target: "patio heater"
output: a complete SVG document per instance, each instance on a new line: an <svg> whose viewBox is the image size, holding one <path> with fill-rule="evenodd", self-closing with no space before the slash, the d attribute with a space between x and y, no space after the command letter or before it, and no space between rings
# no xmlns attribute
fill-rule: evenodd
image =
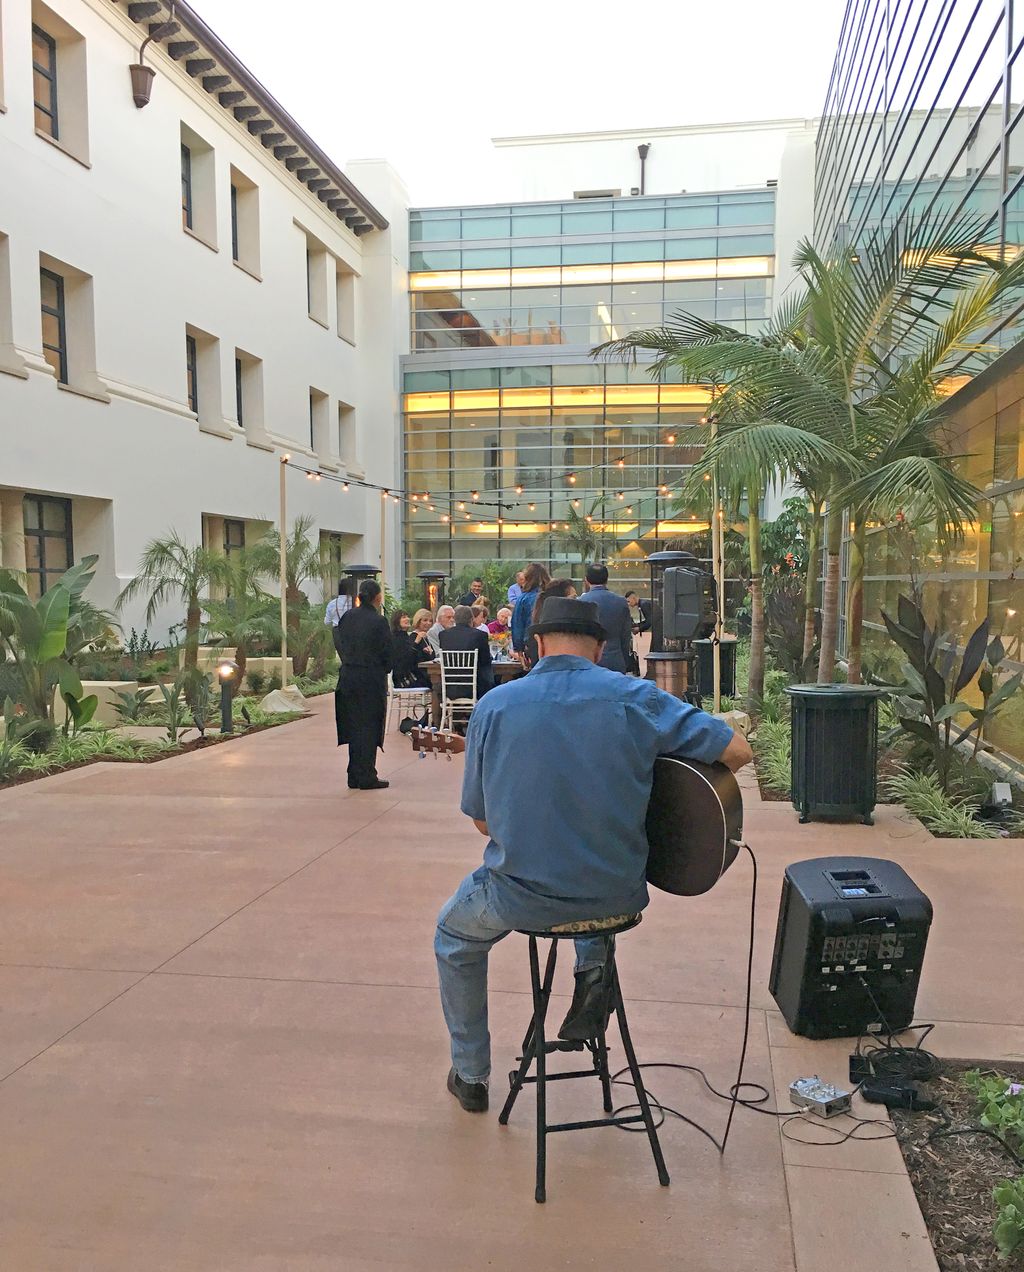
<svg viewBox="0 0 1024 1272"><path fill-rule="evenodd" d="M440 570L423 570L416 576L423 582L424 598L424 607L434 613L435 613L442 600L444 582L448 576L446 571Z"/></svg>
<svg viewBox="0 0 1024 1272"><path fill-rule="evenodd" d="M702 567L700 560L690 552L662 551L650 555L647 560L651 575L651 645L647 660L647 676L661 688L681 699L700 705L696 670L697 656L692 642L712 630L717 604L713 579Z"/></svg>

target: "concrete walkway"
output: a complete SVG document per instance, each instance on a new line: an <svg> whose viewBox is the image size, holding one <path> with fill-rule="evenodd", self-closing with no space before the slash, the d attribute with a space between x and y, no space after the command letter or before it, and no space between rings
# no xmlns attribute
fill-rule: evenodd
<svg viewBox="0 0 1024 1272"><path fill-rule="evenodd" d="M420 760L396 734L382 764L390 791L349 793L333 738L330 698L318 699L313 719L151 766L97 765L0 793L0 1267L16 1272L310 1271L353 1272L506 1272L628 1268L630 1272L926 1272L936 1265L894 1142L806 1148L782 1140L777 1120L740 1110L725 1160L689 1126L671 1119L661 1132L673 1186L659 1188L644 1137L606 1130L555 1137L549 1147L548 1205L533 1202L533 1096L524 1093L509 1127L463 1113L443 1088L448 1061L430 944L436 911L464 873L478 864L483 841L456 808L462 761ZM803 1073L844 1080L848 1043L808 1043L789 1035L766 991L782 869L790 860L845 851L897 858L933 900L936 912L917 1018L942 1021L931 1042L946 1055L1024 1058L1024 998L1018 991L1022 844L939 842L886 808L874 828L799 826L788 805L762 803L748 781L747 834L761 863L755 1001L747 1077L778 1090ZM621 973L639 1058L698 1064L721 1089L732 1082L740 1039L749 863L742 860L708 896L689 901L657 895L639 929L621 940ZM525 941L512 936L491 960L496 1104L529 1014ZM651 1070L648 1085L663 1100L721 1134L727 1110L690 1075ZM597 1084L575 1082L552 1088L553 1113L595 1117ZM564 968L554 1015L572 989Z"/></svg>

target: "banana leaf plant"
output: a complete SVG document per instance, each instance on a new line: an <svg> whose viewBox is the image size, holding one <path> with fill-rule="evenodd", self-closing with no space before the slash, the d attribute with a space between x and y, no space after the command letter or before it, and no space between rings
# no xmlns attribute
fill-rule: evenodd
<svg viewBox="0 0 1024 1272"><path fill-rule="evenodd" d="M18 697L27 717L36 725L30 739L33 746L47 746L53 734L53 703L55 690L58 686L75 727L89 719L96 706L88 707L78 673L67 657L69 619L73 605L92 579L98 556L90 555L69 570L37 600L33 601L11 570L0 570L0 641L16 670Z"/></svg>
<svg viewBox="0 0 1024 1272"><path fill-rule="evenodd" d="M996 684L996 673L1006 654L1000 638L989 639L989 622L987 618L972 633L959 660L954 643L929 626L919 605L906 595L899 596L896 619L881 611L889 635L909 659L902 668L906 684L896 695L902 731L925 743L942 790L948 791L952 758L956 747L973 736L973 756L980 750L985 728L997 711L1020 689L1024 672L1019 672ZM983 705L973 706L959 696L975 682ZM960 725L956 719L971 716L970 724Z"/></svg>

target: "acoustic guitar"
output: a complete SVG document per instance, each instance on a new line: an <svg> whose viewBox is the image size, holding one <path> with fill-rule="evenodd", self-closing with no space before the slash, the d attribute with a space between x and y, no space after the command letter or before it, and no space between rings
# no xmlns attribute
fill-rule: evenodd
<svg viewBox="0 0 1024 1272"><path fill-rule="evenodd" d="M720 763L706 764L695 760L661 756L656 760L653 786L646 819L646 830L649 846L647 882L674 895L693 896L708 892L732 864L742 844L742 800L738 783L730 770Z"/></svg>
<svg viewBox="0 0 1024 1272"><path fill-rule="evenodd" d="M411 730L409 735L414 749L424 756L429 751L435 755L444 754L450 755L465 752L465 738L459 734L417 726Z"/></svg>

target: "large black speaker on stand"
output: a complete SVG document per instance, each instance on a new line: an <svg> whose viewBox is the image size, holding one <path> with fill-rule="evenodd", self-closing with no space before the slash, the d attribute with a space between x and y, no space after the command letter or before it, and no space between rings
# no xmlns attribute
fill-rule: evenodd
<svg viewBox="0 0 1024 1272"><path fill-rule="evenodd" d="M900 866L888 860L858 857L828 857L793 863L785 871L769 987L792 1033L816 1039L900 1031L912 1022L933 906Z"/></svg>

